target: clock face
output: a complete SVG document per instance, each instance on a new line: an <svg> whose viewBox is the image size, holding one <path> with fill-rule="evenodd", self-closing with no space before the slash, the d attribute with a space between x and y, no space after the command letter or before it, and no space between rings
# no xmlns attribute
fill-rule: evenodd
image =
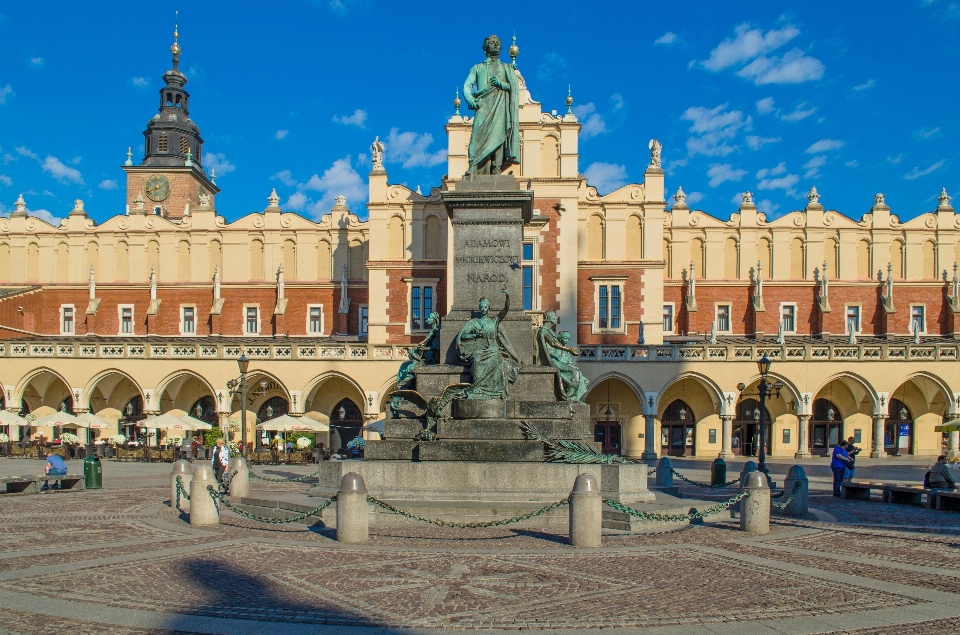
<svg viewBox="0 0 960 635"><path fill-rule="evenodd" d="M145 193L147 197L153 201L157 202L165 200L170 195L170 184L167 178L161 175L152 175L147 180L145 184Z"/></svg>

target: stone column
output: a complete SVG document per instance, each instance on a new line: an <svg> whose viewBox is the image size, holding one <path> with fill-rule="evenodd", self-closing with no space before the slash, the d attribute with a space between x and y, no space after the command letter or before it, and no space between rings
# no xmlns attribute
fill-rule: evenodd
<svg viewBox="0 0 960 635"><path fill-rule="evenodd" d="M812 456L809 450L809 442L808 438L809 428L809 422L811 418L811 415L798 415L798 421L799 425L798 434L798 450L794 458L808 458Z"/></svg>
<svg viewBox="0 0 960 635"><path fill-rule="evenodd" d="M229 417L231 413L229 412L217 411L218 422L218 426L222 432L225 438L228 442L233 439L230 438L229 425Z"/></svg>
<svg viewBox="0 0 960 635"><path fill-rule="evenodd" d="M641 457L642 460L658 460L658 455L656 448L656 440L655 433L656 415L644 415L645 421L645 449Z"/></svg>
<svg viewBox="0 0 960 635"><path fill-rule="evenodd" d="M960 457L960 448L957 447L960 445L960 431L950 431L948 434L948 445L945 453L947 457ZM955 423L960 419L960 415L953 413L946 413L943 418L943 423Z"/></svg>
<svg viewBox="0 0 960 635"><path fill-rule="evenodd" d="M870 455L871 458L885 458L888 456L884 450L884 422L888 415L882 414L873 414L874 431L873 440L873 449Z"/></svg>
<svg viewBox="0 0 960 635"><path fill-rule="evenodd" d="M717 458L729 459L735 456L732 450L732 435L734 415L720 415L722 426L722 449Z"/></svg>

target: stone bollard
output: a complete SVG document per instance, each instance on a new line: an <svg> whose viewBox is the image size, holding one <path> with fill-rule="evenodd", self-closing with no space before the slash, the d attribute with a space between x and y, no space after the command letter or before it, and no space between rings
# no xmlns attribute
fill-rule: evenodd
<svg viewBox="0 0 960 635"><path fill-rule="evenodd" d="M211 497L207 487L211 485L216 488L217 484L211 467L205 464L195 467L190 488L191 505L190 518L191 526L215 525L219 523L219 512L216 504Z"/></svg>
<svg viewBox="0 0 960 635"><path fill-rule="evenodd" d="M784 483L784 496L785 500L793 496L793 498L782 512L788 515L802 517L808 515L808 490L809 484L803 468L799 465L794 465L789 470ZM799 488L795 494L792 494L797 483L799 483Z"/></svg>
<svg viewBox="0 0 960 635"><path fill-rule="evenodd" d="M660 459L656 469L656 486L661 487L673 487L673 479L672 464L669 457L664 456Z"/></svg>
<svg viewBox="0 0 960 635"><path fill-rule="evenodd" d="M228 492L230 496L238 498L249 496L249 469L245 459L239 456L230 458L228 464L227 473L232 475L229 481L229 485Z"/></svg>
<svg viewBox="0 0 960 635"><path fill-rule="evenodd" d="M713 463L711 467L711 485L718 486L723 486L726 482L726 465L724 459L718 457Z"/></svg>
<svg viewBox="0 0 960 635"><path fill-rule="evenodd" d="M574 486L568 498L569 514L569 545L576 547L594 548L601 546L602 512L602 498L599 487L594 476L590 474L579 474L576 479Z"/></svg>
<svg viewBox="0 0 960 635"><path fill-rule="evenodd" d="M362 544L368 542L369 536L369 526L367 492L362 476L354 472L350 472L342 477L337 497L337 519L336 538L338 542L349 544Z"/></svg>
<svg viewBox="0 0 960 635"><path fill-rule="evenodd" d="M752 472L756 472L758 469L757 463L753 461L748 461L744 464L740 474L740 488L742 489L744 486L746 475Z"/></svg>
<svg viewBox="0 0 960 635"><path fill-rule="evenodd" d="M183 490L189 495L191 487L191 482L193 478L193 469L191 464L187 461L182 459L174 462L171 474L171 495L170 504L172 508L176 509L177 501L177 476L181 478ZM185 512L190 512L190 502L185 496L180 495L180 509Z"/></svg>
<svg viewBox="0 0 960 635"><path fill-rule="evenodd" d="M747 498L741 501L740 530L755 535L765 534L769 532L771 494L765 476L757 471L746 474L745 483L741 491L745 491L749 494Z"/></svg>

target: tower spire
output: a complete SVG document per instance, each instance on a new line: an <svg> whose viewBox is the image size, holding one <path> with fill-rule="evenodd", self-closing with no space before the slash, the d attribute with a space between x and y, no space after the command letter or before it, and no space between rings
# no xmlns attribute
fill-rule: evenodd
<svg viewBox="0 0 960 635"><path fill-rule="evenodd" d="M173 66L174 70L178 70L179 61L182 50L178 42L178 10L175 13L175 21L174 42L170 49L173 59Z"/></svg>

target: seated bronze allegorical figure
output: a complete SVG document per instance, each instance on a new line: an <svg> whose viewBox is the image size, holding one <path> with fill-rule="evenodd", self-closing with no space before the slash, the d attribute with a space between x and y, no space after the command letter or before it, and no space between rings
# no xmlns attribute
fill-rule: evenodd
<svg viewBox="0 0 960 635"><path fill-rule="evenodd" d="M479 305L480 316L465 323L458 334L456 344L462 363L469 368L472 378L471 385L463 392L466 399L507 399L510 385L517 379L521 363L501 325L508 312L510 296L507 288L502 288L505 298L504 308L494 317L489 316L490 302L487 298L481 298Z"/></svg>

